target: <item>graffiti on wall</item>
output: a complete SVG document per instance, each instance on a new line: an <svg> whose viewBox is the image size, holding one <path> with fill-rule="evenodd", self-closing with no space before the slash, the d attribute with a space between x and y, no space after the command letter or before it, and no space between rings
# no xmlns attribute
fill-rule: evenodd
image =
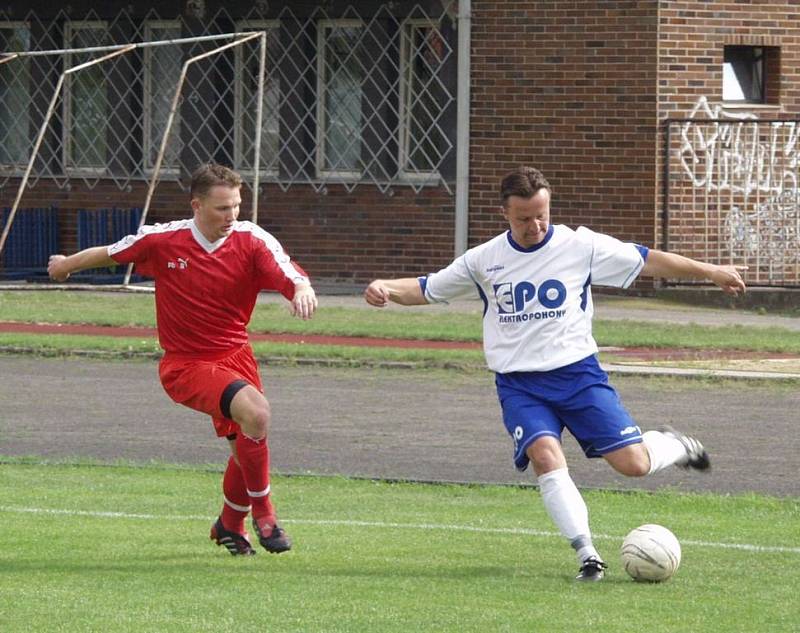
<svg viewBox="0 0 800 633"><path fill-rule="evenodd" d="M697 102L680 129L678 157L682 171L691 182L694 189L705 194L707 217L710 205L717 209L716 217L720 218L720 237L728 252L761 260L771 270L790 261L797 262L800 245L800 189L798 185L800 121L761 121L754 113L728 110L720 104L712 104L703 96Z"/></svg>

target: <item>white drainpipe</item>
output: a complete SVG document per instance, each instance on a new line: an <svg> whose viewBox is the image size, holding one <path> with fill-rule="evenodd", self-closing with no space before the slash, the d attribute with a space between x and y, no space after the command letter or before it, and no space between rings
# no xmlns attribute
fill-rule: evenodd
<svg viewBox="0 0 800 633"><path fill-rule="evenodd" d="M461 256L467 249L468 239L469 201L469 150L470 116L470 62L471 28L471 0L458 0L459 10L457 18L458 51L457 70L458 75L457 86L457 123L456 166L455 217L455 257Z"/></svg>

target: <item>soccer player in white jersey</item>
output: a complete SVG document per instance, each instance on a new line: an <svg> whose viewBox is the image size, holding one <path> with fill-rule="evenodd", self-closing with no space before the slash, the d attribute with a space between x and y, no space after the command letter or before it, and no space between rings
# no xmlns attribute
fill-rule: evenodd
<svg viewBox="0 0 800 633"><path fill-rule="evenodd" d="M234 555L255 555L244 525L248 512L261 545L269 552L280 553L291 548L291 540L277 521L270 494L268 432L271 417L269 404L264 395L258 366L248 342L247 327L260 290L279 290L291 303L291 314L305 320L312 316L318 303L306 273L289 258L278 241L270 234L251 222L239 221L241 177L237 173L221 165L209 164L199 167L192 175L190 195L193 218L142 227L136 235L129 235L115 244L90 248L69 256L51 255L47 272L55 281L64 281L75 271L134 262L138 273L155 278L155 295L159 341L165 352L158 370L164 390L176 402L210 415L218 436L228 438L232 454L223 477L223 508L211 531L211 539Z"/></svg>
<svg viewBox="0 0 800 633"><path fill-rule="evenodd" d="M617 471L628 476L647 476L673 465L701 470L710 468L710 458L700 442L669 427L643 433L622 404L596 359L598 349L590 328L593 311L591 284L627 288L638 275L669 278L708 279L733 296L746 290L738 266L718 266L629 243L581 227L576 230L550 222L550 186L539 170L525 166L508 174L501 182L502 213L509 225L509 230L463 254L442 270L426 276L373 281L363 293L368 304L383 308L390 301L407 306L443 302L477 292L484 302L483 343L488 367L493 370L504 423L514 442L514 463L522 471L532 462L547 513L578 554L578 580L601 581L606 565L592 542L586 504L570 476L560 441L564 427L570 430L588 457L602 457Z"/></svg>

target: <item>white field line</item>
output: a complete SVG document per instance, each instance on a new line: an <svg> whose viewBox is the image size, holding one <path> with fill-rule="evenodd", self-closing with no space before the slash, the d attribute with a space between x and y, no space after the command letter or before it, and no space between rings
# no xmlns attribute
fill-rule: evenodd
<svg viewBox="0 0 800 633"><path fill-rule="evenodd" d="M435 530L529 536L552 538L562 538L558 532L521 528L494 528L463 525L398 523L377 521L310 519L284 519L280 522L288 524L299 524L390 529ZM104 511L89 511L6 506L0 505L0 512L60 515L71 516L83 516L99 518L112 518L169 521L210 521L209 516L193 515L160 515L141 513L131 513ZM800 554L800 547L780 546L766 546L742 543L727 543L681 539L681 545L735 550L760 553L779 553ZM594 539L622 541L623 536L617 535L593 534Z"/></svg>

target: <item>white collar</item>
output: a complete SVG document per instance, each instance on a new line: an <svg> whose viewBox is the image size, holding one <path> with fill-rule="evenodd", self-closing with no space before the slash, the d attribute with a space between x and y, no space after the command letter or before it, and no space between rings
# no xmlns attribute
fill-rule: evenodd
<svg viewBox="0 0 800 633"><path fill-rule="evenodd" d="M225 236L213 242L211 242L205 237L197 226L193 217L189 223L193 237L197 242L206 252L211 253L218 249L226 240L228 236ZM235 229L236 222L234 222L234 227Z"/></svg>

